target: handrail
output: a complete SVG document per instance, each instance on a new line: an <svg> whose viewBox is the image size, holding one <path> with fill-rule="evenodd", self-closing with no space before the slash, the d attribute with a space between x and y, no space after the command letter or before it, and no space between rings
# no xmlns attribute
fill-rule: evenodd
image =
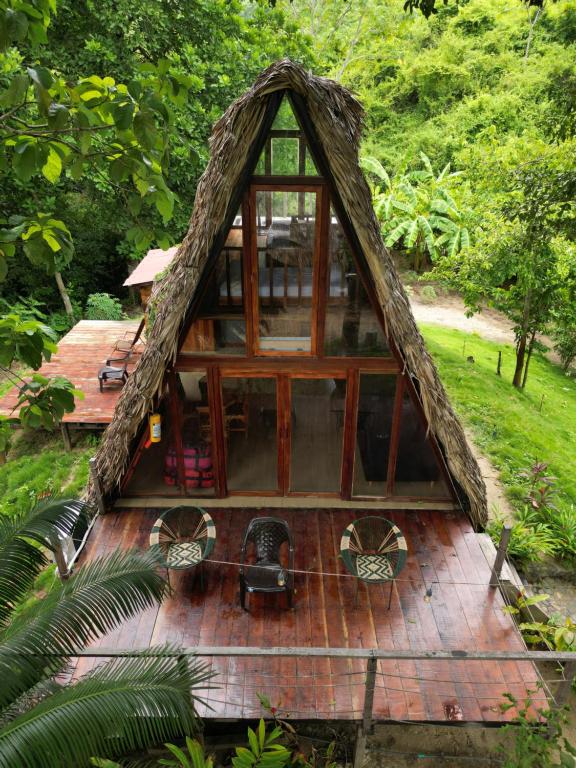
<svg viewBox="0 0 576 768"><path fill-rule="evenodd" d="M414 650L394 650L354 648L301 647L216 646L192 646L174 650L124 649L100 647L93 649L75 651L65 656L84 657L97 657L136 656L145 653L150 656L177 657L184 655L211 656L259 656L343 658L394 660L462 660L540 661L576 662L576 652L517 650L519 651Z"/></svg>

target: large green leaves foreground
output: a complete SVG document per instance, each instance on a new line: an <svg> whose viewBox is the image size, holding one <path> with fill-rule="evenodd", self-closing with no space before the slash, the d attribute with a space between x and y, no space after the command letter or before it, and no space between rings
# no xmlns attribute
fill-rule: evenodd
<svg viewBox="0 0 576 768"><path fill-rule="evenodd" d="M83 566L79 573L64 584L57 583L42 600L22 609L21 602L47 561L46 551L54 548L56 540L72 533L80 517L91 513L84 503L75 501L50 499L12 518L0 516L0 730L0 768L51 768L88 766L91 756L116 757L194 731L194 689L211 677L205 665L179 656L174 648L151 648L132 658L118 658L100 666L74 684L67 685L58 680L76 651L162 598L166 585L157 571L158 562L153 552L118 552Z"/></svg>

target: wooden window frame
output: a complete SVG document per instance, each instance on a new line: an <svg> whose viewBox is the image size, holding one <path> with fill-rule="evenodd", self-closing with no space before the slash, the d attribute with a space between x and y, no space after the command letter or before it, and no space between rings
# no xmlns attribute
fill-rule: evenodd
<svg viewBox="0 0 576 768"><path fill-rule="evenodd" d="M251 343L251 357L282 357L305 358L318 356L317 332L319 321L318 315L319 305L319 276L321 261L322 236L324 231L322 219L324 209L322 203L325 196L324 185L303 183L300 178L296 184L254 182L250 185L249 196L249 219L247 223L248 239L244 228L244 237L250 241L249 260L246 270L250 277L246 287L249 293L245 298L246 303L250 303ZM312 193L316 195L313 258L312 300L310 314L310 352L298 350L268 350L260 348L260 309L258 251L256 219L256 196L258 192L293 192Z"/></svg>

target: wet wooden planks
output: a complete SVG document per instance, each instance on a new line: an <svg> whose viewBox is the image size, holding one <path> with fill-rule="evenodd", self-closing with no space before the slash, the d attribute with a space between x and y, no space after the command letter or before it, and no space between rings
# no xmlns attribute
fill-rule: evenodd
<svg viewBox="0 0 576 768"><path fill-rule="evenodd" d="M101 394L99 389L98 370L113 353L114 346L117 340L135 333L140 321L98 321L82 320L58 342L58 351L49 362L45 362L38 372L47 377L64 377L72 381L75 387L84 393L84 399L76 399L76 407L73 413L64 415L63 421L71 425L78 424L107 424L111 422L115 406L121 391L120 385L107 386ZM9 415L17 402L18 390L14 388L0 399L0 414ZM136 353L128 364L129 373L140 357ZM138 348L142 349L141 343Z"/></svg>
<svg viewBox="0 0 576 768"><path fill-rule="evenodd" d="M490 570L468 520L462 515L436 511L385 511L406 535L409 551L408 562L394 585L391 609L387 610L389 584L359 584L346 572L339 557L339 540L344 527L362 511L315 509L211 509L217 530L216 546L209 562L205 563L205 591L194 572L171 572L173 592L158 609L151 609L100 641L100 647L141 648L165 642L185 646L320 647L443 650L522 650L523 644L498 591L488 586ZM357 719L361 714L364 694L365 660L311 658L304 656L297 658L216 658L207 660L217 675L201 714L208 717L245 718L261 715L260 694L280 713L294 718ZM447 721L501 721L514 716L514 710L501 713L502 694L509 691L522 700L538 680L531 662L453 661L383 661L378 663L374 707L376 719ZM238 590L238 561L243 533L251 518L263 514L286 518L295 536L295 610L287 611L283 595L250 595L247 612L240 609ZM150 530L158 512L154 510L134 510L110 514L98 520L87 547L87 560L117 548L147 547ZM93 663L83 658L77 672L86 671Z"/></svg>

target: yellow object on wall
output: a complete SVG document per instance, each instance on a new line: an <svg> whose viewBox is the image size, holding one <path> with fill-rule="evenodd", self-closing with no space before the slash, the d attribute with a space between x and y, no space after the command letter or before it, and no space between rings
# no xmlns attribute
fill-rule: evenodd
<svg viewBox="0 0 576 768"><path fill-rule="evenodd" d="M159 443L161 440L161 414L155 413L150 415L149 419L150 439L150 443Z"/></svg>

